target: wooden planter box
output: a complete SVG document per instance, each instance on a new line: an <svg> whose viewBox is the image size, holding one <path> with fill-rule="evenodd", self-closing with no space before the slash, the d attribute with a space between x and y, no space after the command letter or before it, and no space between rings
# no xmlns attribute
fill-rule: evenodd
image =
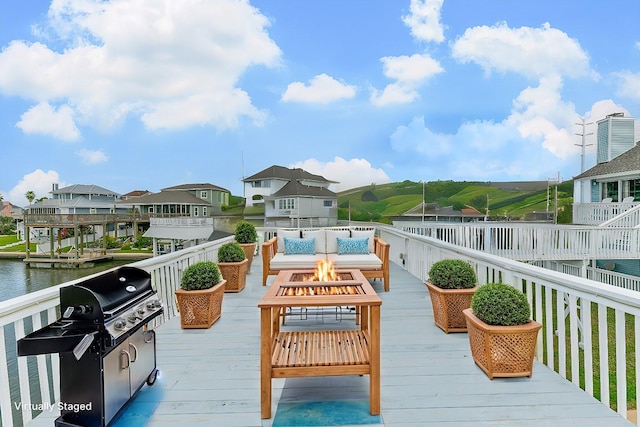
<svg viewBox="0 0 640 427"><path fill-rule="evenodd" d="M538 332L542 328L541 324L533 320L526 324L515 326L498 326L488 325L476 317L470 309L465 309L463 313L467 321L469 338L472 355L475 362L487 375L491 380L495 377L511 377L532 376L533 364Z"/></svg>
<svg viewBox="0 0 640 427"><path fill-rule="evenodd" d="M226 287L225 292L240 292L246 287L246 277L248 265L248 259L238 262L223 263L219 262L218 266L221 272L222 276L226 281Z"/></svg>
<svg viewBox="0 0 640 427"><path fill-rule="evenodd" d="M248 261L247 270L247 274L249 274L256 249L257 243L246 243L248 244L239 243L239 244L243 249L245 253L246 257Z"/></svg>
<svg viewBox="0 0 640 427"><path fill-rule="evenodd" d="M467 332L467 322L462 310L470 308L471 299L478 286L467 289L442 289L428 281L424 283L428 288L433 310L435 324L446 333L453 332Z"/></svg>
<svg viewBox="0 0 640 427"><path fill-rule="evenodd" d="M177 289L175 293L180 314L181 326L184 329L196 328L203 329L209 328L221 317L222 305L226 281L222 279L219 283L211 288L202 290L189 290Z"/></svg>

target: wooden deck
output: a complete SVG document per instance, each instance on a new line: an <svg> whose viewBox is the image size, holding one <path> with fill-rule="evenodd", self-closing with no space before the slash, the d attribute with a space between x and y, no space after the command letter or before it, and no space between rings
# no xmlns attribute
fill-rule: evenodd
<svg viewBox="0 0 640 427"><path fill-rule="evenodd" d="M491 380L475 365L470 354L467 334L445 334L435 326L427 289L422 282L391 263L391 292L384 292L381 280L372 282L381 299L381 418L384 426L447 426L451 427L506 426L628 426L632 424L543 365L536 362L532 378L499 378ZM166 323L157 330L158 366L161 371L158 381L152 388L159 401L146 425L156 427L186 425L192 426L271 427L274 419L261 420L260 404L260 312L257 305L266 290L261 284L261 266L254 263L246 288L238 294L224 294L222 318L208 330L181 330L178 318ZM280 401L368 399L368 376L349 377L291 378L273 380L273 417ZM52 426L55 413L47 412L31 422L29 426ZM334 314L319 320L328 323L337 322ZM302 322L293 318L287 320L287 325ZM347 326L352 320L345 318L340 323Z"/></svg>

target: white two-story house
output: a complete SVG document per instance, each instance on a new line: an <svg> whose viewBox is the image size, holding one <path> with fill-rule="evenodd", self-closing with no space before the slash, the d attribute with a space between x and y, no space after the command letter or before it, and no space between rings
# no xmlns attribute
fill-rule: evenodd
<svg viewBox="0 0 640 427"><path fill-rule="evenodd" d="M274 165L243 180L247 207L264 203L264 221L266 226L327 226L337 224L337 194L327 188L332 184L338 183L298 168L292 169L280 166Z"/></svg>

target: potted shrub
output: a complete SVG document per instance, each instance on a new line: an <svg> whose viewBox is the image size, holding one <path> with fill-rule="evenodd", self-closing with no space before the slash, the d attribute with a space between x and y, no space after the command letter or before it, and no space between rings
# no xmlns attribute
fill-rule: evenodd
<svg viewBox="0 0 640 427"><path fill-rule="evenodd" d="M229 242L222 245L218 250L218 265L221 271L223 277L226 281L226 287L225 292L239 292L243 290L246 284L246 277L248 264L248 260L242 247L236 242Z"/></svg>
<svg viewBox="0 0 640 427"><path fill-rule="evenodd" d="M258 239L258 235L254 225L244 220L242 220L237 224L234 232L236 241L243 249L248 260L247 272L250 271L252 262L256 249Z"/></svg>
<svg viewBox="0 0 640 427"><path fill-rule="evenodd" d="M220 317L225 286L225 282L217 265L211 261L200 261L189 266L183 271L180 288L175 293L180 314L182 328L210 328Z"/></svg>
<svg viewBox="0 0 640 427"><path fill-rule="evenodd" d="M524 294L510 285L502 283L490 283L480 287L472 297L471 308L463 311L467 321L470 345L473 358L476 364L492 379L496 377L512 377L527 376L531 378L538 332L542 328L541 324L531 319L531 312L529 304Z"/></svg>
<svg viewBox="0 0 640 427"><path fill-rule="evenodd" d="M465 308L470 308L471 298L477 288L477 280L475 272L470 264L466 261L454 259L444 259L434 263L429 271L429 278L425 283L429 291L434 315L434 323L446 333L453 332L467 332L466 320L462 312Z"/></svg>

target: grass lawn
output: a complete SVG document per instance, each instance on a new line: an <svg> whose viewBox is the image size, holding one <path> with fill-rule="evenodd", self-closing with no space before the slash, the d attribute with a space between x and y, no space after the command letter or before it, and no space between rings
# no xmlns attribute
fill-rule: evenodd
<svg viewBox="0 0 640 427"><path fill-rule="evenodd" d="M0 252L26 252L26 245L27 244L23 243L22 244L16 245L6 248L0 249ZM35 253L37 250L37 244L35 243L31 243L30 246L30 250Z"/></svg>
<svg viewBox="0 0 640 427"><path fill-rule="evenodd" d="M17 237L14 235L0 235L0 246L6 246L4 245L15 243L19 241Z"/></svg>

